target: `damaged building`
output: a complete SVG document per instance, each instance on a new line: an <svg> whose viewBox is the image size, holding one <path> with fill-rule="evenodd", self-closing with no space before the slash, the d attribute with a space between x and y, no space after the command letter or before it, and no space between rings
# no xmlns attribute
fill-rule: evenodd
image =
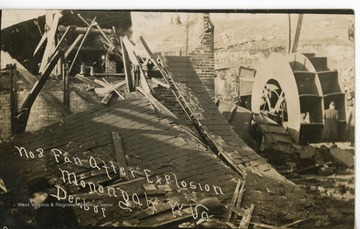
<svg viewBox="0 0 360 229"><path fill-rule="evenodd" d="M311 218L314 200L312 196L277 171L267 160L247 144L252 142L249 132L253 122L252 113L240 106L215 99L215 68L214 27L209 13L192 13L187 19L187 31L190 35L185 48L176 54L153 51L142 36L137 40L132 35L132 21L130 11L76 11L64 10L58 12L48 11L45 15L4 28L1 32L2 49L1 58L9 64L1 70L1 111L4 115L1 120L0 173L2 190L0 202L2 206L1 226L37 225L36 213L29 203L31 192L29 185L36 178L44 178L50 183L47 187L50 196L56 199L55 208L72 208L77 226L88 227L141 227L272 228L312 227L317 221ZM290 135L278 135L286 140L275 142L279 151L295 150ZM270 128L269 122L261 122L260 128ZM283 132L283 127L276 126L277 130ZM255 121L264 117L256 116Z"/></svg>

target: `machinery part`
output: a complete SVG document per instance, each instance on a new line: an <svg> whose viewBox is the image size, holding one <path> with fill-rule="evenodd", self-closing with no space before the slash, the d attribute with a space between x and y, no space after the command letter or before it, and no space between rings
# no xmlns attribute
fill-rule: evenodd
<svg viewBox="0 0 360 229"><path fill-rule="evenodd" d="M346 124L345 117L345 95L338 78L338 72L330 70L328 66L326 57L316 57L313 53L306 54L292 53L286 56L279 54L272 54L262 65L258 70L254 83L252 93L252 111L256 113L263 113L278 123L284 126L291 136L293 141L298 144L302 144L312 142L320 142L323 128L323 115L324 109L327 109L331 101L336 102L336 108L339 112L339 136L344 136Z"/></svg>

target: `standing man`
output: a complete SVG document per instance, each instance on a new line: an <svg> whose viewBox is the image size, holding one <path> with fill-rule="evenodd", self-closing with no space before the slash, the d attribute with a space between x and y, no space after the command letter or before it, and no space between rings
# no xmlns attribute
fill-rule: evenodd
<svg viewBox="0 0 360 229"><path fill-rule="evenodd" d="M350 145L353 146L354 146L355 138L355 124L354 107L354 98L350 98L348 101L348 109L347 126L348 140L350 141Z"/></svg>
<svg viewBox="0 0 360 229"><path fill-rule="evenodd" d="M30 197L29 199L36 212L35 215L35 219L33 223L35 229L44 229L42 228L51 229L72 229L77 227L78 225L76 216L73 210L70 206L66 207L62 207L57 205L56 203L59 203L55 197L51 196L49 191L50 185L48 181L45 177L38 177L31 180L28 184L28 190Z"/></svg>
<svg viewBox="0 0 360 229"><path fill-rule="evenodd" d="M338 138L338 112L335 108L335 102L331 101L333 102L330 102L329 109L325 110L324 115L324 127L322 135L322 138L324 142L331 142L333 147L334 145L335 147L335 142Z"/></svg>

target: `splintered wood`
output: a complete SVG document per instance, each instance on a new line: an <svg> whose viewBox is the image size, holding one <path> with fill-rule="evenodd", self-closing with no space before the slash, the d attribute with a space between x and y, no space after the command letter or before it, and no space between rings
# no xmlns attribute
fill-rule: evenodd
<svg viewBox="0 0 360 229"><path fill-rule="evenodd" d="M250 222L254 208L254 205L252 204L249 209L245 209L240 208L241 206L242 197L245 190L244 188L245 186L245 180L241 182L241 179L239 179L236 187L230 204L228 207L228 211L226 217L226 224L231 227L234 228L238 228L245 229L249 227ZM241 216L242 218L238 227L235 226L236 221L238 216Z"/></svg>
<svg viewBox="0 0 360 229"><path fill-rule="evenodd" d="M239 179L236 186L230 205L227 207L228 209L225 220L226 225L232 228L247 229L251 223L255 227L263 228L267 228L271 229L280 228L286 229L299 224L307 221L311 219L311 218L302 219L282 226L269 225L261 223L251 222L251 218L254 210L254 203L247 209L241 208L241 202L244 191L245 184L245 180L243 181ZM240 221L238 226L236 226L238 216L242 217Z"/></svg>

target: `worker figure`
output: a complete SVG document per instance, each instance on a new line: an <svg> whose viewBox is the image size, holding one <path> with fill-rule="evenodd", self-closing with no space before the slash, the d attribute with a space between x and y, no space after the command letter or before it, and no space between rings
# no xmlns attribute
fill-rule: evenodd
<svg viewBox="0 0 360 229"><path fill-rule="evenodd" d="M347 126L348 140L350 141L350 145L353 146L354 146L355 138L355 125L354 102L354 98L350 98L349 100L348 98L348 109Z"/></svg>
<svg viewBox="0 0 360 229"><path fill-rule="evenodd" d="M324 142L330 142L332 143L331 147L336 147L335 142L338 138L338 112L335 108L335 102L331 101L333 102L330 102L329 109L325 110L324 115L324 127L322 135L322 138Z"/></svg>
<svg viewBox="0 0 360 229"><path fill-rule="evenodd" d="M35 209L35 219L32 223L35 227L33 228L52 228L67 229L74 228L78 225L75 214L73 210L70 206L61 206L58 200L49 194L49 190L50 186L47 179L44 177L38 177L28 182L28 190L30 198L29 199L31 204Z"/></svg>
<svg viewBox="0 0 360 229"><path fill-rule="evenodd" d="M349 21L348 32L348 37L349 41L353 41L354 39L354 24L352 20Z"/></svg>

